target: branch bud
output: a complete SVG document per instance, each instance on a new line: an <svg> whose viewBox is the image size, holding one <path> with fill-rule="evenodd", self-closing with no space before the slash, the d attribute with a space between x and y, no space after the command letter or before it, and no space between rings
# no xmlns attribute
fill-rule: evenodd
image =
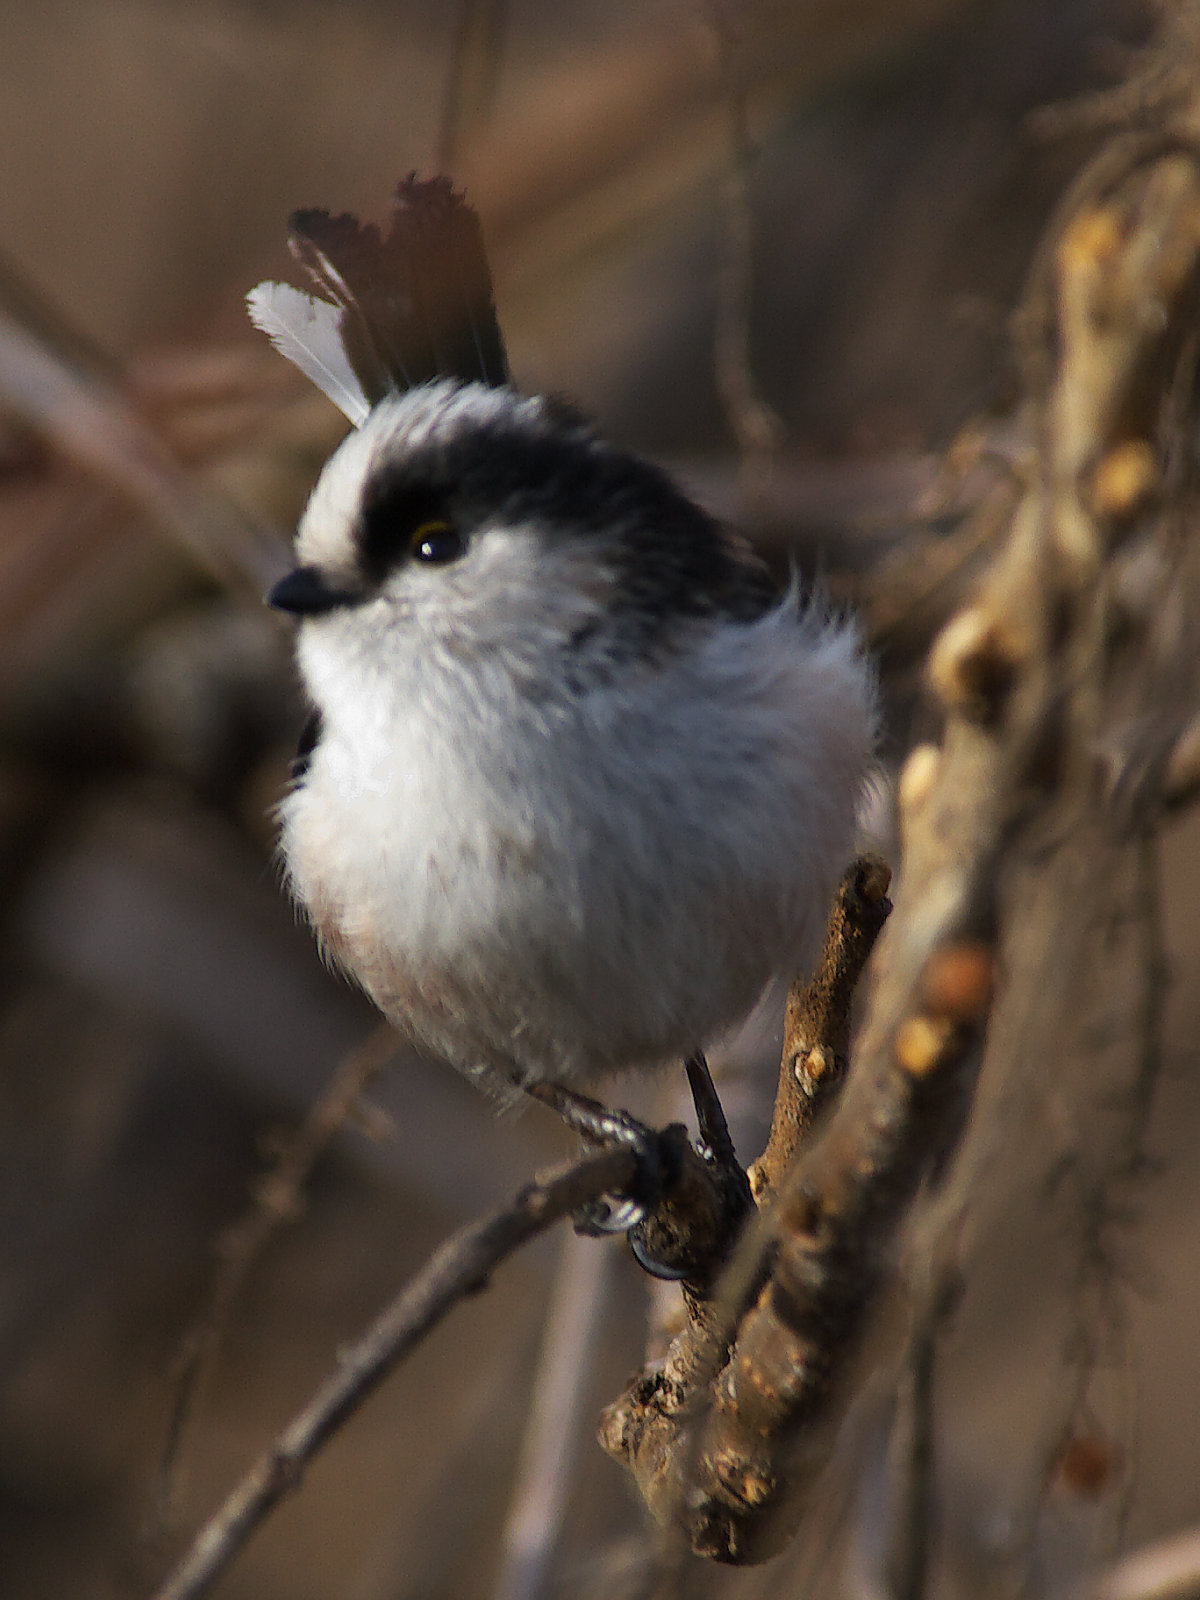
<svg viewBox="0 0 1200 1600"><path fill-rule="evenodd" d="M946 626L933 645L928 668L930 683L947 708L983 725L990 725L998 721L1026 651L1023 642L1008 623L987 613L978 604L959 613Z"/></svg>
<svg viewBox="0 0 1200 1600"><path fill-rule="evenodd" d="M1127 520L1143 507L1159 487L1160 477L1157 459L1151 446L1145 440L1129 440L1116 446L1103 457L1095 469L1092 482L1092 502L1097 515L1116 520Z"/></svg>

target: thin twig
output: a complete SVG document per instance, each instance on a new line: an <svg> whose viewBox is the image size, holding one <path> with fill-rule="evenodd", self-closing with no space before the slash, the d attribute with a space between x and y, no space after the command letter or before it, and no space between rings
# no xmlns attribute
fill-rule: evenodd
<svg viewBox="0 0 1200 1600"><path fill-rule="evenodd" d="M737 1219L741 1234L729 1265L722 1270L729 1253L727 1246L711 1258L708 1272L685 1285L686 1324L673 1341L664 1364L652 1358L645 1374L605 1413L601 1442L622 1460L628 1449L627 1427L637 1426L636 1411L646 1403L655 1408L667 1394L680 1404L710 1383L724 1361L739 1318L761 1276L772 1237L772 1218L762 1213L745 1226L744 1218ZM789 999L782 1058L780 1099L790 1104L794 1088L793 1061L808 1063L813 1053L823 1051L831 1062L845 1049L847 1024L837 1008L849 1006L854 986L890 906L886 898L887 868L878 857L862 857L844 875L830 917L821 964L808 985L797 985ZM766 1201L777 1162L794 1152L803 1131L813 1124L803 1115L782 1117L778 1111L767 1150L774 1153L766 1171L761 1157L748 1174L751 1188L761 1204ZM696 1227L699 1209L694 1202L687 1220L703 1245L710 1245L714 1232ZM831 1070L828 1088L839 1081Z"/></svg>
<svg viewBox="0 0 1200 1600"><path fill-rule="evenodd" d="M486 115L494 98L505 22L506 0L460 0L444 85L439 128L435 148L435 165L439 171L454 175L458 170L462 157L466 131L472 123Z"/></svg>
<svg viewBox="0 0 1200 1600"><path fill-rule="evenodd" d="M821 963L807 984L797 980L788 995L779 1081L767 1147L749 1170L752 1190L760 1203L771 1190L778 1188L802 1144L808 1140L840 1090L848 1066L851 1000L867 959L892 907L887 895L891 874L887 864L878 855L861 856L844 876L832 908Z"/></svg>
<svg viewBox="0 0 1200 1600"><path fill-rule="evenodd" d="M897 1488L892 1509L889 1545L884 1563L890 1600L920 1600L927 1593L936 1501L935 1474L935 1381L939 1338L944 1322L958 1300L961 1285L957 1263L947 1255L928 1263L919 1313L911 1333L906 1360L906 1376L898 1434L903 1453L896 1470ZM947 1228L947 1237L953 1237L953 1229Z"/></svg>
<svg viewBox="0 0 1200 1600"><path fill-rule="evenodd" d="M709 0L709 20L716 44L720 85L728 116L728 159L722 182L722 202L714 350L717 389L740 453L745 488L754 495L768 474L785 429L779 416L766 401L755 377L751 355L753 268L753 223L749 178L753 157L746 88L737 71L737 41L734 22L722 0Z"/></svg>
<svg viewBox="0 0 1200 1600"><path fill-rule="evenodd" d="M679 1514L685 1516L693 1549L726 1560L747 1560L746 1532L783 1482L751 1465L770 1449L784 1417L819 1404L827 1392L827 1359L832 1346L849 1346L851 1329L875 1279L869 1266L851 1276L828 1273L810 1320L821 1328L821 1339L801 1350L796 1335L776 1314L790 1274L798 1270L798 1258L789 1258L783 1233L797 1234L799 1197L790 1184L770 1197L778 1202L750 1228L733 1264L706 1305L689 1305L689 1321L660 1369L648 1369L604 1414L601 1442L633 1472L643 1496L662 1525L670 1528ZM876 860L852 868L836 901L823 965L809 987L810 1000L795 1000L783 1071L792 1076L791 1051L805 1059L822 1044L830 1062L844 1046L845 1012L856 977L886 914L886 869ZM907 1115L883 1113L848 1125L833 1157L835 1171L873 1173L876 1208L883 1204L890 1174L897 1207L908 1193L929 1146L913 1139L907 1117L938 1117L937 1099L919 1084L937 1085L936 1062L920 1059L915 1072L903 1064L892 1087L909 1108ZM826 1197L820 1251L828 1264L850 1252L850 1236L866 1221L848 1199L837 1199L844 1178L825 1177L813 1187ZM738 1319L772 1249L777 1253L771 1282L738 1330ZM715 1407L697 1419L695 1414L722 1366L734 1331L738 1342L717 1386ZM956 1025L944 1033L947 1052L967 1036ZM808 1031L802 1048L795 1028L802 1016ZM741 1499L743 1516L729 1510L729 1496ZM768 1421L753 1397L759 1396L774 1420ZM794 1126L786 1135L790 1148L800 1136ZM809 1275L821 1275L814 1260Z"/></svg>
<svg viewBox="0 0 1200 1600"><path fill-rule="evenodd" d="M930 1550L934 1455L933 1399L937 1338L937 1326L926 1321L916 1330L911 1344L907 1389L907 1450L901 1478L894 1540L887 1565L889 1593L893 1600L921 1600L926 1593Z"/></svg>
<svg viewBox="0 0 1200 1600"><path fill-rule="evenodd" d="M691 1426L701 1386L669 1388L648 1374L606 1413L603 1443L630 1467L651 1510L667 1525L682 1515L693 1550L737 1565L762 1560L780 1549L790 1533L777 1514L824 1459L846 1393L844 1381L881 1277L887 1246L926 1168L936 1157L965 1072L970 1073L987 1004L975 1014L917 1013L852 1105L843 1099L825 1137L799 1161L780 1194L772 1218L775 1255L770 1278L740 1325L730 1357L717 1379L711 1406ZM798 1439L807 1443L802 1464L792 1448Z"/></svg>
<svg viewBox="0 0 1200 1600"><path fill-rule="evenodd" d="M284 1496L296 1490L311 1459L405 1356L467 1295L484 1288L493 1269L520 1247L590 1200L627 1186L634 1177L637 1156L629 1149L615 1149L565 1165L523 1189L510 1204L460 1230L442 1245L426 1266L358 1341L343 1352L336 1371L272 1444L197 1537L187 1555L157 1593L154 1600L194 1600L208 1591L269 1512Z"/></svg>
<svg viewBox="0 0 1200 1600"><path fill-rule="evenodd" d="M204 570L237 595L256 604L286 564L286 546L278 531L253 520L213 487L186 471L122 382L115 368L92 355L84 337L73 332L62 314L47 310L8 264L0 260L0 394L7 408L24 420L35 433L140 508Z"/></svg>
<svg viewBox="0 0 1200 1600"><path fill-rule="evenodd" d="M256 1184L253 1201L243 1218L223 1232L216 1249L217 1261L205 1308L187 1337L176 1363L174 1396L160 1468L151 1533L154 1538L171 1529L178 1496L178 1478L186 1437L213 1371L230 1314L252 1268L278 1230L296 1218L303 1208L303 1192L313 1167L358 1106L365 1091L396 1053L397 1037L386 1024L374 1030L365 1041L342 1057L327 1087L296 1131L282 1142L269 1172Z"/></svg>

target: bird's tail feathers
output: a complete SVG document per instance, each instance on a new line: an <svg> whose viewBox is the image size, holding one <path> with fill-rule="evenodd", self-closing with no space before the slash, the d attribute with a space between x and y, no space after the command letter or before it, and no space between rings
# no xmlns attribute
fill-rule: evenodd
<svg viewBox="0 0 1200 1600"><path fill-rule="evenodd" d="M491 277L477 214L444 176L422 181L411 175L399 185L387 233L350 215L312 209L295 212L289 221L290 250L319 290L315 297L281 284L262 283L247 297L251 319L358 427L378 400L443 375L501 386L509 381L507 359L494 305Z"/></svg>

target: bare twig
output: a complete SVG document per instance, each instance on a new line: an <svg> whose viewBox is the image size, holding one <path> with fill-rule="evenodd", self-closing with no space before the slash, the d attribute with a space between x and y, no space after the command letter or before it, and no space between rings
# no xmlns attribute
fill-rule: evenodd
<svg viewBox="0 0 1200 1600"><path fill-rule="evenodd" d="M849 1006L853 987L890 906L886 899L887 867L876 857L863 857L844 876L830 918L821 965L807 987L798 984L789 998L782 1062L780 1098L790 1112L777 1111L768 1148L772 1159L764 1170L765 1155L749 1171L751 1189L760 1203L767 1198L771 1176L812 1124L811 1099L795 1076L794 1062L801 1062L806 1083L819 1077L812 1063L815 1054L832 1063L845 1053L848 1023L839 1008ZM689 1243L707 1267L685 1283L686 1320L660 1372L654 1362L654 1375L643 1399L669 1392L681 1400L711 1381L725 1358L739 1316L761 1273L771 1231L763 1217L747 1230L727 1271L721 1272L730 1252L723 1229L710 1223L702 1172L681 1206ZM626 1447L616 1441L630 1421L621 1408L644 1380L638 1379L628 1394L607 1412L601 1436L607 1447L622 1458ZM818 1098L826 1107L841 1079L832 1068Z"/></svg>
<svg viewBox="0 0 1200 1600"><path fill-rule="evenodd" d="M466 134L472 123L487 115L495 96L506 16L506 0L460 0L444 87L439 129L435 149L435 164L438 170L452 174L458 172Z"/></svg>
<svg viewBox="0 0 1200 1600"><path fill-rule="evenodd" d="M957 1262L939 1258L929 1263L920 1307L911 1332L902 1392L897 1443L901 1450L884 1567L890 1600L921 1600L927 1591L935 1509L935 1379L939 1337L944 1322L957 1300L960 1284Z"/></svg>
<svg viewBox="0 0 1200 1600"><path fill-rule="evenodd" d="M749 1171L752 1190L760 1205L769 1192L778 1188L801 1145L810 1138L821 1116L831 1105L844 1080L849 1057L851 1000L864 966L892 906L886 895L891 876L889 867L877 855L861 857L842 879L830 918L821 965L808 983L795 982L788 996L780 1075L767 1147Z"/></svg>
<svg viewBox="0 0 1200 1600"><path fill-rule="evenodd" d="M689 1307L689 1321L660 1370L647 1370L605 1414L601 1442L632 1470L646 1501L664 1526L683 1513L694 1548L721 1560L755 1559L722 1501L739 1494L751 1515L775 1497L784 1476L755 1466L778 1444L778 1428L806 1404L815 1408L825 1394L828 1361L833 1348L848 1348L853 1325L875 1280L871 1269L851 1278L827 1273L819 1303L811 1306L812 1331L821 1326L816 1344L780 1320L780 1306L796 1296L795 1274L821 1275L814 1259L802 1267L800 1258L809 1245L790 1247L783 1236L799 1237L799 1216L807 1210L814 1235L818 1227L817 1211L789 1184L773 1195L779 1204L749 1236L733 1268L709 1303ZM793 1095L794 1056L805 1062L819 1049L831 1065L845 1046L847 1008L853 983L886 913L886 867L867 859L848 874L833 911L824 961L807 992L793 997L783 1070L785 1096ZM906 1162L919 1169L921 1158L899 1153L910 1115L936 1117L935 1096L922 1108L922 1093L908 1093L920 1078L936 1079L936 1062L914 1053L915 1074L903 1066L896 1078L897 1108L851 1130L833 1156L844 1172L871 1171L879 1181L873 1200L881 1206L889 1172L897 1200L910 1193ZM827 1264L851 1251L851 1236L865 1224L878 1225L829 1183L818 1248ZM713 1410L700 1418L694 1438L689 1424L724 1359L739 1311L760 1275L773 1238L777 1255L771 1279L740 1328L736 1346L718 1382ZM803 1117L779 1118L772 1150L794 1149L806 1124ZM943 1034L947 1048L959 1038L953 1026Z"/></svg>
<svg viewBox="0 0 1200 1600"><path fill-rule="evenodd" d="M396 1053L396 1033L386 1025L375 1029L365 1042L345 1055L326 1088L297 1130L280 1145L270 1171L256 1185L253 1203L243 1217L223 1233L216 1247L217 1263L205 1308L184 1343L176 1362L175 1391L160 1470L152 1530L156 1534L171 1529L178 1492L178 1474L187 1433L212 1373L233 1306L251 1270L276 1232L299 1215L303 1207L303 1191L314 1165L351 1116L368 1087Z"/></svg>
<svg viewBox="0 0 1200 1600"><path fill-rule="evenodd" d="M394 1368L460 1300L484 1287L492 1271L519 1247L598 1195L627 1186L633 1179L637 1157L626 1148L584 1157L527 1186L506 1206L456 1232L436 1253L426 1266L358 1341L343 1353L335 1373L276 1439L197 1537L190 1551L156 1595L156 1600L195 1600L209 1589L272 1508L299 1485L309 1461Z"/></svg>
<svg viewBox="0 0 1200 1600"><path fill-rule="evenodd" d="M716 1134L713 1147L693 1144L683 1123L673 1123L657 1133L624 1113L613 1113L600 1102L551 1081L527 1085L526 1094L553 1109L592 1146L633 1140L652 1153L660 1178L653 1206L628 1234L636 1254L662 1274L682 1281L685 1292L703 1301L731 1251L752 1206L747 1178L734 1156L727 1129ZM698 1072L708 1077L702 1055L688 1063L689 1076L694 1083Z"/></svg>
<svg viewBox="0 0 1200 1600"><path fill-rule="evenodd" d="M702 1366L688 1383L675 1376L670 1357L662 1373L646 1373L605 1414L601 1442L630 1468L650 1509L667 1526L682 1515L695 1551L732 1563L762 1560L787 1540L776 1515L782 1503L823 1457L828 1443L818 1426L830 1419L882 1270L885 1246L925 1169L938 1150L964 1067L969 1069L990 990L987 953L963 950L952 956L979 969L967 1003L930 993L925 1009L913 1013L851 1112L844 1099L824 1138L800 1161L781 1190L772 1220L775 1256L769 1281L742 1322L728 1362L717 1377L711 1408L696 1414L708 1374ZM799 1436L806 1443L807 1461L795 1459L791 1448Z"/></svg>
<svg viewBox="0 0 1200 1600"><path fill-rule="evenodd" d="M213 488L186 472L110 367L91 355L85 340L68 329L61 315L44 310L11 267L0 261L0 396L36 433L140 508L206 572L255 604L285 566L285 543L276 531L253 521Z"/></svg>
<svg viewBox="0 0 1200 1600"><path fill-rule="evenodd" d="M729 151L723 180L722 209L714 350L717 388L740 453L746 490L753 496L767 475L784 433L781 419L765 400L755 378L751 356L753 265L753 222L749 181L753 154L750 134L746 86L737 69L737 43L734 20L721 0L709 0L709 19L716 45L721 90L727 110Z"/></svg>
<svg viewBox="0 0 1200 1600"><path fill-rule="evenodd" d="M887 1562L887 1589L892 1600L922 1600L927 1588L933 1491L934 1423L933 1410L935 1365L937 1349L937 1325L927 1319L916 1329L910 1347L905 1397L906 1449L901 1472L893 1535Z"/></svg>

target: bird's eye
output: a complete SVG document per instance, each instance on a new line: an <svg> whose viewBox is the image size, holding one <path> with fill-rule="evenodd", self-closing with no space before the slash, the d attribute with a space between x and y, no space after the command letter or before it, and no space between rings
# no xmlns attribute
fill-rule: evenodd
<svg viewBox="0 0 1200 1600"><path fill-rule="evenodd" d="M431 519L419 524L410 536L408 548L412 558L425 564L436 565L449 563L457 559L464 553L465 543L461 536L449 522L441 519Z"/></svg>

